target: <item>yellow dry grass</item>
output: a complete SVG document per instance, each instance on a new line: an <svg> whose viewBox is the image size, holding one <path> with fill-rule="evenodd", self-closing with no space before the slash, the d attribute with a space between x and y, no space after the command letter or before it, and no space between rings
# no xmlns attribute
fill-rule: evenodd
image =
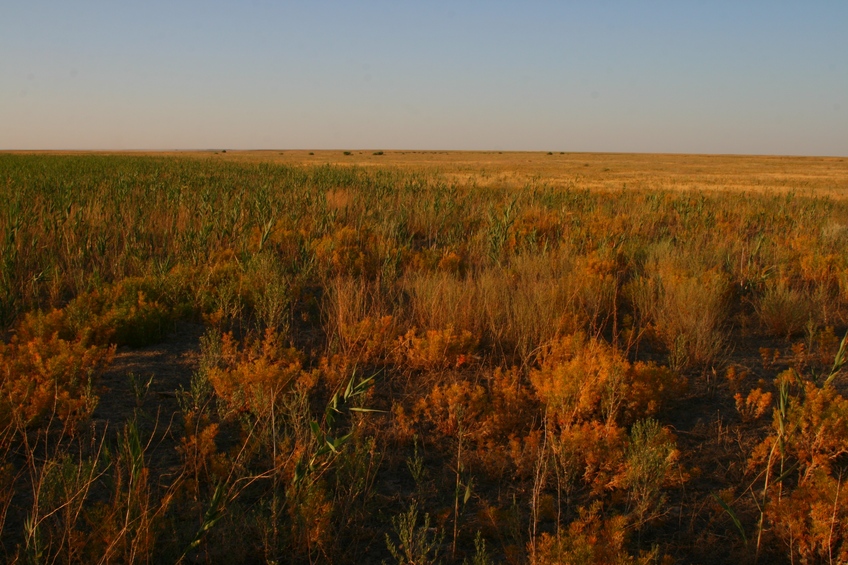
<svg viewBox="0 0 848 565"><path fill-rule="evenodd" d="M720 190L770 192L794 192L800 195L848 197L848 157L820 157L654 154L531 152L465 151L385 151L375 156L375 150L350 150L350 156L342 150L231 150L224 151L208 151L114 152L119 154L173 156L241 162L262 162L309 166L322 164L396 168L438 174L447 181L484 187L525 187L543 183L555 187L601 190L628 188L668 190ZM72 154L85 152L58 151L40 153Z"/></svg>
<svg viewBox="0 0 848 565"><path fill-rule="evenodd" d="M556 153L549 155L544 152L461 152L417 151L387 151L382 155L373 155L373 151L353 151L347 156L341 151L315 151L313 156L307 151L246 151L207 155L211 158L281 162L289 164L347 164L366 167L383 166L440 173L445 179L461 184L474 183L479 186L523 186L541 183L557 186L587 189L619 189L625 186L630 188L669 189L788 191L836 196L848 196L848 158L636 154Z"/></svg>

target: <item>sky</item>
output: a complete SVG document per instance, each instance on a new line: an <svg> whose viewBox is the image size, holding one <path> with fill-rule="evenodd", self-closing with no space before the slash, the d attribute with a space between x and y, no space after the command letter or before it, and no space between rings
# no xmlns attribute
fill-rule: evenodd
<svg viewBox="0 0 848 565"><path fill-rule="evenodd" d="M597 1L378 1L222 2L214 0L78 1L4 0L0 6L0 149L271 149L500 150L816 155L848 156L848 5L847 1Z"/></svg>

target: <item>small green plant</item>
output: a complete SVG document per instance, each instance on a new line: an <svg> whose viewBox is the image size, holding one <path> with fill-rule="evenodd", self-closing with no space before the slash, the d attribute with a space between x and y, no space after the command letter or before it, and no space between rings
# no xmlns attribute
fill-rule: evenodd
<svg viewBox="0 0 848 565"><path fill-rule="evenodd" d="M470 560L466 558L463 562L463 565L494 565L494 563L486 548L486 543L480 531L478 531L475 537L475 551L474 555Z"/></svg>
<svg viewBox="0 0 848 565"><path fill-rule="evenodd" d="M201 543L207 534L224 515L225 495L225 487L221 484L217 484L214 490L209 506L205 512L200 525L191 540L187 545L178 559L176 563L183 563L189 553L197 548Z"/></svg>
<svg viewBox="0 0 848 565"><path fill-rule="evenodd" d="M425 513L422 525L418 526L418 508L417 503L413 502L407 511L391 519L392 528L398 541L397 545L390 535L386 533L386 547L398 565L425 565L438 563L439 550L445 533L439 531L431 532L429 514Z"/></svg>
<svg viewBox="0 0 848 565"><path fill-rule="evenodd" d="M414 480L419 491L422 489L423 483L426 477L427 471L424 465L424 460L419 449L419 442L417 434L413 436L414 449L413 455L406 460L406 464Z"/></svg>
<svg viewBox="0 0 848 565"><path fill-rule="evenodd" d="M134 372L129 372L128 375L129 383L135 399L137 408L141 407L145 399L154 380L154 376L152 373L146 380L142 377L138 377Z"/></svg>
<svg viewBox="0 0 848 565"><path fill-rule="evenodd" d="M733 524L743 543L747 546L748 542L747 536L745 532L745 529L733 508L723 499L717 494L713 492L711 495L713 499L717 502L722 509L731 519Z"/></svg>
<svg viewBox="0 0 848 565"><path fill-rule="evenodd" d="M661 511L664 501L662 486L666 479L669 469L677 454L673 440L655 419L639 420L633 425L630 436L630 443L626 451L626 482L630 490L631 506L636 515L636 524L640 525L654 517Z"/></svg>

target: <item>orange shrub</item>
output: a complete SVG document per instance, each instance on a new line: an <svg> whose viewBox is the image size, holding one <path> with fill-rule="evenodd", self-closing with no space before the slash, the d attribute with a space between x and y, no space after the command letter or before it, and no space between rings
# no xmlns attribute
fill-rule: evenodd
<svg viewBox="0 0 848 565"><path fill-rule="evenodd" d="M620 280L625 267L618 258L609 256L601 251L597 251L584 256L578 256L575 260L572 275L573 287L570 291L573 295L577 314L583 324L593 332L598 332L609 324L616 314L616 303Z"/></svg>
<svg viewBox="0 0 848 565"><path fill-rule="evenodd" d="M467 330L458 332L451 326L442 330L428 330L422 335L417 334L414 330L410 330L407 334L400 338L400 348L402 359L411 369L443 370L453 367L461 367L470 363L479 341Z"/></svg>
<svg viewBox="0 0 848 565"><path fill-rule="evenodd" d="M839 258L836 254L830 253L825 254L818 250L816 245L809 248L805 248L800 258L800 272L803 280L806 282L834 288L838 287L838 268ZM811 249L816 249L816 252L811 252Z"/></svg>
<svg viewBox="0 0 848 565"><path fill-rule="evenodd" d="M603 518L601 503L596 503L587 509L581 509L579 518L570 524L566 533L560 536L554 536L544 533L536 541L535 552L531 546L531 561L532 565L557 564L590 565L594 564L607 565L650 563L655 561L654 556L646 556L638 559L631 556L626 550L628 526L626 518L622 516Z"/></svg>
<svg viewBox="0 0 848 565"><path fill-rule="evenodd" d="M839 297L843 302L848 302L848 268L843 268L837 275L838 283L838 287L840 292Z"/></svg>
<svg viewBox="0 0 848 565"><path fill-rule="evenodd" d="M68 320L67 312L63 309L54 309L46 313L42 312L31 313L27 313L19 325L15 328L14 333L19 342L25 342L45 337L54 335L67 341L72 341L76 336L70 327Z"/></svg>
<svg viewBox="0 0 848 565"><path fill-rule="evenodd" d="M92 343L102 344L111 342L120 345L139 346L157 342L164 337L173 318L172 309L158 300L149 298L161 293L155 287L155 281L144 278L131 278L79 296L65 308L65 325L68 331Z"/></svg>
<svg viewBox="0 0 848 565"><path fill-rule="evenodd" d="M0 424L4 427L14 420L26 426L35 425L50 414L54 414L67 425L88 417L97 401L91 390L92 382L110 362L114 353L114 347L86 346L81 340L69 341L59 338L56 332L48 337L24 334L28 341L22 341L19 336L14 336L8 344L0 343L0 417Z"/></svg>
<svg viewBox="0 0 848 565"><path fill-rule="evenodd" d="M624 397L624 387L629 364L623 356L602 342L594 339L587 341L582 333L578 333L553 342L544 350L540 368L531 372L530 378L540 398L560 427L567 427L575 423L601 417L608 421L614 421Z"/></svg>
<svg viewBox="0 0 848 565"><path fill-rule="evenodd" d="M207 415L190 410L185 416L185 433L176 449L183 460L190 481L194 481L190 488L198 492L201 480L215 477L218 481L225 479L229 471L228 465L229 463L223 453L218 452L216 441L219 431L219 424L210 421Z"/></svg>
<svg viewBox="0 0 848 565"><path fill-rule="evenodd" d="M815 340L816 362L829 367L833 362L840 345L840 339L835 335L833 326L828 326L816 333Z"/></svg>
<svg viewBox="0 0 848 565"><path fill-rule="evenodd" d="M374 244L373 238L368 234L361 233L352 227L344 226L334 233L325 235L314 244L314 251L319 261L328 273L335 275L367 276L376 272L378 262L376 257L372 252Z"/></svg>
<svg viewBox="0 0 848 565"><path fill-rule="evenodd" d="M155 342L162 338L166 332L170 317L170 313L167 308L158 302L149 300L143 291L138 291L135 296L128 299L123 297L122 301L112 306L93 322L93 329L104 335L108 333L110 329L114 332L112 339L116 344L124 344L137 346Z"/></svg>
<svg viewBox="0 0 848 565"><path fill-rule="evenodd" d="M624 457L627 441L627 435L624 429L614 425L605 425L598 422L584 422L562 430L559 435L552 438L551 449L567 488L573 483L581 483L587 486L594 496L599 496L613 488L624 486L626 470L624 463Z"/></svg>
<svg viewBox="0 0 848 565"><path fill-rule="evenodd" d="M414 421L432 426L440 436L457 437L461 435L464 440L469 441L473 452L469 452L470 460L491 476L502 476L509 471L524 474L531 470L541 444L541 435L533 429L537 406L529 389L520 381L518 369L505 370L498 368L486 379L476 383L453 373L453 382L440 382L433 387L430 392L416 403L412 411L414 417L408 417L400 406L395 409L396 425L409 427Z"/></svg>
<svg viewBox="0 0 848 565"><path fill-rule="evenodd" d="M848 497L844 492L845 486L842 476L838 480L822 470L816 470L806 482L767 508L767 516L774 525L777 536L786 543L793 558L798 557L801 563L848 562Z"/></svg>
<svg viewBox="0 0 848 565"><path fill-rule="evenodd" d="M558 243L563 229L559 215L538 206L531 206L521 210L513 225L506 243L506 248L513 252L526 251L534 252L540 249L552 247Z"/></svg>
<svg viewBox="0 0 848 565"><path fill-rule="evenodd" d="M497 438L502 438L512 434L521 432L532 420L537 406L531 390L523 382L519 371L515 366L507 370L497 366L488 379L488 387L491 406L491 410L482 426L488 433Z"/></svg>
<svg viewBox="0 0 848 565"><path fill-rule="evenodd" d="M314 384L317 378L316 374L303 372L300 356L296 350L281 347L277 335L271 330L267 330L263 339L241 348L229 332L222 337L221 355L225 366L209 368L207 376L215 391L231 410L250 412L256 414L266 413L274 403L278 402L282 393L292 388L299 383L309 388Z"/></svg>
<svg viewBox="0 0 848 565"><path fill-rule="evenodd" d="M840 456L848 453L848 401L831 386L820 388L807 381L804 385L803 399L796 397L791 398L786 420L785 435L787 448L799 462L802 473L802 481L811 475L814 470L820 468L827 472L831 471L831 464Z"/></svg>
<svg viewBox="0 0 848 565"><path fill-rule="evenodd" d="M345 355L355 362L369 364L386 362L397 345L397 330L395 317L390 316L366 317L354 322L341 322L338 329L339 335Z"/></svg>
<svg viewBox="0 0 848 565"><path fill-rule="evenodd" d="M443 434L449 436L462 432L478 435L479 429L469 429L470 424L478 422L488 407L488 401L485 389L481 386L468 381L460 380L444 385L438 384L433 388L429 395L418 402L416 409Z"/></svg>
<svg viewBox="0 0 848 565"><path fill-rule="evenodd" d="M78 296L63 309L54 309L47 313L28 313L15 331L23 342L35 336L48 336L55 333L62 339L70 341L78 340L85 344L104 345L110 343L139 346L157 341L164 336L173 318L171 308L148 296L158 294L153 281L143 278L131 278Z"/></svg>
<svg viewBox="0 0 848 565"><path fill-rule="evenodd" d="M668 367L659 366L652 362L637 362L631 366L631 376L625 408L625 419L629 422L643 417L655 415L665 406L671 403L686 390L687 382L682 378L677 376Z"/></svg>
<svg viewBox="0 0 848 565"><path fill-rule="evenodd" d="M757 389L751 390L747 397L738 392L734 395L737 410L744 421L752 421L757 419L764 415L771 406L772 402L772 392L764 392L759 386Z"/></svg>
<svg viewBox="0 0 848 565"><path fill-rule="evenodd" d="M773 525L775 534L785 542L793 557L798 556L803 563L832 561L843 562L848 555L848 502L842 493L844 478L840 463L848 452L848 400L829 383L821 387L810 381L803 381L795 370L790 369L778 375L777 382L782 400L775 409L772 433L753 450L748 467L755 470L771 467L772 477L782 472L789 475L778 484L769 485L774 503L766 506L765 515Z"/></svg>
<svg viewBox="0 0 848 565"><path fill-rule="evenodd" d="M509 440L509 454L510 460L514 466L516 476L525 479L531 477L535 471L540 456L544 451L544 435L542 430L535 429L531 431L524 437L516 436L511 436Z"/></svg>
<svg viewBox="0 0 848 565"><path fill-rule="evenodd" d="M651 364L637 363L633 365L626 360L622 353L601 340L593 339L587 340L583 334L579 333L556 340L542 351L540 368L531 372L530 379L539 397L549 410L550 415L560 427L564 428L579 422L599 419L608 423L613 423L620 420L632 420L638 417L655 413L666 400L681 389L682 384L668 369Z"/></svg>
<svg viewBox="0 0 848 565"><path fill-rule="evenodd" d="M460 255L453 251L446 251L438 263L438 270L441 271L454 274L459 273L463 270L464 264L464 260Z"/></svg>

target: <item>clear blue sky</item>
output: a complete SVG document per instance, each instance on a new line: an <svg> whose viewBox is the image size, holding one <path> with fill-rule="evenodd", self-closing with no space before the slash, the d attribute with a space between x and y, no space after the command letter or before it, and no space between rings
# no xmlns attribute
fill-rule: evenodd
<svg viewBox="0 0 848 565"><path fill-rule="evenodd" d="M0 149L182 149L224 148L453 149L848 155L848 2L757 1L577 2L368 1L232 2L181 0L143 2L4 0L0 6Z"/></svg>

